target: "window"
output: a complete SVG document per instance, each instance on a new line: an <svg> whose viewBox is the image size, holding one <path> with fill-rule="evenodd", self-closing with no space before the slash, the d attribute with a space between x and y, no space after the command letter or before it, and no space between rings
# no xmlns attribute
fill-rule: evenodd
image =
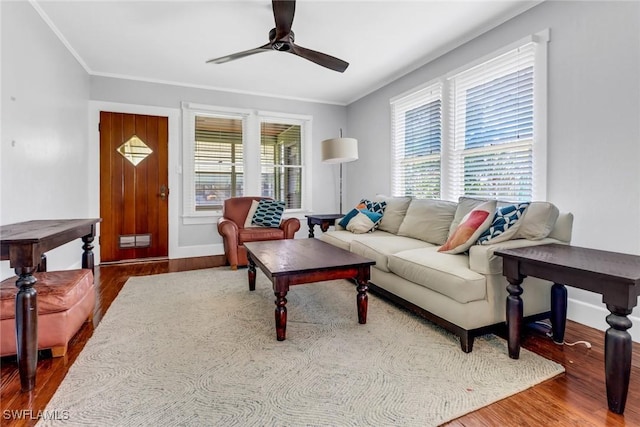
<svg viewBox="0 0 640 427"><path fill-rule="evenodd" d="M298 124L277 123L270 121L261 121L261 195L275 199L285 201L287 209L300 209L302 201L302 177L301 146L302 126Z"/></svg>
<svg viewBox="0 0 640 427"><path fill-rule="evenodd" d="M216 210L222 209L222 203L225 199L243 195L243 119L211 116L195 115L195 122L194 175L195 211Z"/></svg>
<svg viewBox="0 0 640 427"><path fill-rule="evenodd" d="M392 152L392 194L411 196L418 198L440 198L441 174L442 113L441 85L436 83L392 103L392 133L393 137Z"/></svg>
<svg viewBox="0 0 640 427"><path fill-rule="evenodd" d="M461 195L516 201L522 201L545 198L546 153L544 129L544 117L546 74L546 42L549 36L544 32L479 62L436 80L428 85L391 100L392 140L392 191L394 195L409 195L421 198L440 198L455 200Z"/></svg>
<svg viewBox="0 0 640 427"><path fill-rule="evenodd" d="M225 199L246 195L260 195L284 201L288 210L303 209L305 204L304 187L306 171L304 157L305 141L310 141L311 129L311 118L306 116L272 114L235 109L225 109L185 103L183 107L183 147L184 217L204 217L220 214Z"/></svg>

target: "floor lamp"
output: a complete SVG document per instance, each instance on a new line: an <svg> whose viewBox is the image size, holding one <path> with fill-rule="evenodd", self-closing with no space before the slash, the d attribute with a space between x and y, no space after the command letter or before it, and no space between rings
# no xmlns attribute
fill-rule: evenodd
<svg viewBox="0 0 640 427"><path fill-rule="evenodd" d="M322 161L326 163L340 163L340 197L339 201L340 209L340 214L342 214L342 206L343 202L342 198L343 184L343 163L354 161L358 159L358 147L357 140L353 138L343 138L341 134L340 138L329 139L322 141Z"/></svg>

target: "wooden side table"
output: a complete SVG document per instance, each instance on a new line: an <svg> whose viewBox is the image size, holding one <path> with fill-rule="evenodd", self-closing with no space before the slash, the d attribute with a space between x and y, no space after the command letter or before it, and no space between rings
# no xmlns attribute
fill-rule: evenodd
<svg viewBox="0 0 640 427"><path fill-rule="evenodd" d="M314 235L314 226L319 224L321 231L326 232L330 226L335 226L335 220L342 218L345 214L319 214L317 215L313 214L311 215L305 215L307 219L308 229L309 227L309 233L308 237L313 239Z"/></svg>
<svg viewBox="0 0 640 427"><path fill-rule="evenodd" d="M552 311L566 309L566 291L564 285L586 290L600 294L610 314L605 318L610 327L605 334L605 364L606 386L609 409L615 413L623 414L628 391L632 352L632 339L627 330L633 325L628 316L636 305L640 291L640 256L557 244L498 250L494 254L503 257L503 273L509 282L506 309L509 356L514 359L519 358L520 342L520 331L522 324L523 302L520 296L523 292L522 285L524 278L528 276L535 277L554 282L552 293L552 302L556 294L556 304L552 303ZM563 322L557 330L565 328ZM564 341L559 336L558 341Z"/></svg>

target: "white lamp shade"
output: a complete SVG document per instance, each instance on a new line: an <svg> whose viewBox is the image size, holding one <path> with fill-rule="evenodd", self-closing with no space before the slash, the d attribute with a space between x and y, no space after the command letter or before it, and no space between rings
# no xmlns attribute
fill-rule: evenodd
<svg viewBox="0 0 640 427"><path fill-rule="evenodd" d="M322 141L322 161L326 163L342 163L354 161L358 159L358 148L357 139L353 138L335 138Z"/></svg>

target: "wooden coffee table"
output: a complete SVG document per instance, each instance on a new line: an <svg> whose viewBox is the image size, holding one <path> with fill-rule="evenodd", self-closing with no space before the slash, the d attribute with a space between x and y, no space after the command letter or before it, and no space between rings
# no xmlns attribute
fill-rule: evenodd
<svg viewBox="0 0 640 427"><path fill-rule="evenodd" d="M366 324L368 301L367 293L370 276L370 266L375 265L375 261L360 256L316 239L286 239L280 240L245 243L249 263L248 276L250 292L255 290L256 270L256 264L272 282L275 296L275 313L276 335L278 341L285 340L287 319L286 298L290 286L315 282L338 279L355 279L357 283L357 291L356 300L359 324Z"/></svg>

